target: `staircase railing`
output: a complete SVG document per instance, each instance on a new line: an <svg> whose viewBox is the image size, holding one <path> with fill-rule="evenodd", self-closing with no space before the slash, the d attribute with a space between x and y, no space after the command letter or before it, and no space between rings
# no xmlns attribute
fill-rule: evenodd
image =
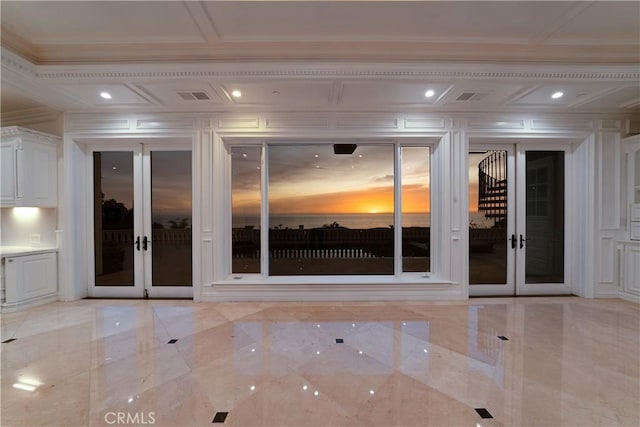
<svg viewBox="0 0 640 427"><path fill-rule="evenodd" d="M493 219L497 222L505 220L507 212L507 156L505 151L490 151L487 156L478 165L479 188L478 195L478 210L484 213L484 217Z"/></svg>

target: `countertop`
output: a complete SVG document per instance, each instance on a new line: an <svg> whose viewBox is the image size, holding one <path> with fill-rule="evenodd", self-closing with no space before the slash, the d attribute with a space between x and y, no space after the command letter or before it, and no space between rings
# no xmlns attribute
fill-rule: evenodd
<svg viewBox="0 0 640 427"><path fill-rule="evenodd" d="M32 255L44 253L57 252L57 248L53 247L42 246L38 247L26 246L0 246L0 257L21 256L28 255Z"/></svg>

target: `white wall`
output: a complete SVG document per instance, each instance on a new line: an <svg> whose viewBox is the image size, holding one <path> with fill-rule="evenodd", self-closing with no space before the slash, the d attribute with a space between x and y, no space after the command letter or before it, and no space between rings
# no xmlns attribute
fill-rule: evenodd
<svg viewBox="0 0 640 427"><path fill-rule="evenodd" d="M56 208L0 208L1 222L1 234L0 241L3 246L41 246L56 247L56 238L55 234L57 219ZM31 240L33 234L40 235L40 244Z"/></svg>
<svg viewBox="0 0 640 427"><path fill-rule="evenodd" d="M88 160L82 157L85 144L104 144L111 140L139 142L145 138L171 137L192 138L194 154L194 293L196 300L245 299L295 299L306 298L329 299L464 299L468 296L467 191L466 155L469 138L495 138L514 142L527 139L577 141L575 155L577 171L573 177L579 194L571 199L577 210L573 223L578 223L572 244L577 250L572 254L570 263L573 293L587 297L612 296L617 285L613 272L615 243L625 224L620 215L620 140L628 131L630 118L619 115L518 113L463 113L435 114L302 112L298 113L256 113L211 115L204 113L157 113L98 114L84 113L68 114L65 127L65 193L72 196L64 203L68 257L70 295L81 295L87 286L86 249L83 227L87 216L82 200L88 197L86 187L77 180L83 176ZM222 275L226 245L225 235L228 168L225 162L225 140L333 140L350 138L441 138L443 166L448 172L442 176L448 207L443 224L441 245L443 261L442 275L429 281L368 286L335 282L323 287L311 284L298 286L228 282Z"/></svg>

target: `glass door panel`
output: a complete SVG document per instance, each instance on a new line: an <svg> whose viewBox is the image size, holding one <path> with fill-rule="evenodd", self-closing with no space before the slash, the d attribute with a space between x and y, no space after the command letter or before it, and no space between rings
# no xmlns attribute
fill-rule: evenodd
<svg viewBox="0 0 640 427"><path fill-rule="evenodd" d="M191 151L163 147L144 150L144 178L145 194L144 215L145 231L143 239L143 249L145 253L145 287L150 297L188 297L192 295L192 174Z"/></svg>
<svg viewBox="0 0 640 427"><path fill-rule="evenodd" d="M151 151L150 155L151 169L151 212L152 286L192 286L192 246L191 155L191 151Z"/></svg>
<svg viewBox="0 0 640 427"><path fill-rule="evenodd" d="M520 294L551 293L570 293L570 286L566 283L565 266L565 151L561 150L534 151L528 150L523 152L521 160L524 164L524 169L521 195L524 200L520 200L522 223L519 232L519 243L524 265L519 267L525 272L520 275L518 290Z"/></svg>
<svg viewBox="0 0 640 427"><path fill-rule="evenodd" d="M514 232L514 213L513 168L514 164L513 150L495 149L473 149L469 154L469 274L470 292L475 295L506 295L513 294L515 290L514 275L514 255L510 238Z"/></svg>
<svg viewBox="0 0 640 427"><path fill-rule="evenodd" d="M136 163L139 159L137 151L121 151L93 151L93 235L94 239L93 252L93 284L90 288L90 295L101 297L119 296L134 297L142 294L142 288L138 278L141 271L139 246L137 237L140 233L141 227L140 220L137 216L140 209L138 205L140 190L135 178L138 168Z"/></svg>
<svg viewBox="0 0 640 427"><path fill-rule="evenodd" d="M95 280L96 286L134 286L134 213L133 202L134 198L133 171L133 152L94 152L94 196Z"/></svg>

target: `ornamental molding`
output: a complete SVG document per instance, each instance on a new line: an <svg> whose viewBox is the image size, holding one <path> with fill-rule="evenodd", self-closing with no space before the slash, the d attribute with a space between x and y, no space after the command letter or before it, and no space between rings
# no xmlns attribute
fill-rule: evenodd
<svg viewBox="0 0 640 427"><path fill-rule="evenodd" d="M9 126L0 128L0 135L4 138L19 136L18 137L28 136L30 141L50 143L53 142L60 142L61 138L55 135L49 134L18 126Z"/></svg>
<svg viewBox="0 0 640 427"><path fill-rule="evenodd" d="M242 79L265 78L306 78L383 79L390 78L413 79L442 79L501 80L505 79L543 81L571 80L576 81L624 81L637 82L640 78L640 68L638 64L610 65L565 65L533 64L527 65L500 63L471 63L411 62L343 62L317 61L309 62L291 61L275 62L271 61L257 62L186 62L182 64L168 63L146 64L119 64L37 65L3 47L1 51L2 67L44 81L63 80L104 80L193 79L238 78Z"/></svg>
<svg viewBox="0 0 640 427"><path fill-rule="evenodd" d="M3 47L1 50L1 61L2 67L21 74L26 75L30 77L37 77L37 66L34 64L18 55L15 54L8 50Z"/></svg>
<svg viewBox="0 0 640 427"><path fill-rule="evenodd" d="M459 70L432 70L427 63L424 70L357 70L295 69L294 67L276 70L194 70L190 71L164 70L131 70L113 71L85 70L37 71L34 76L40 79L53 80L80 79L85 80L138 79L165 79L256 78L345 78L349 79L360 78L368 79L372 78L435 79L504 80L502 79L545 81L571 80L576 81L624 81L637 82L640 78L640 71L635 67L628 71L537 71Z"/></svg>

